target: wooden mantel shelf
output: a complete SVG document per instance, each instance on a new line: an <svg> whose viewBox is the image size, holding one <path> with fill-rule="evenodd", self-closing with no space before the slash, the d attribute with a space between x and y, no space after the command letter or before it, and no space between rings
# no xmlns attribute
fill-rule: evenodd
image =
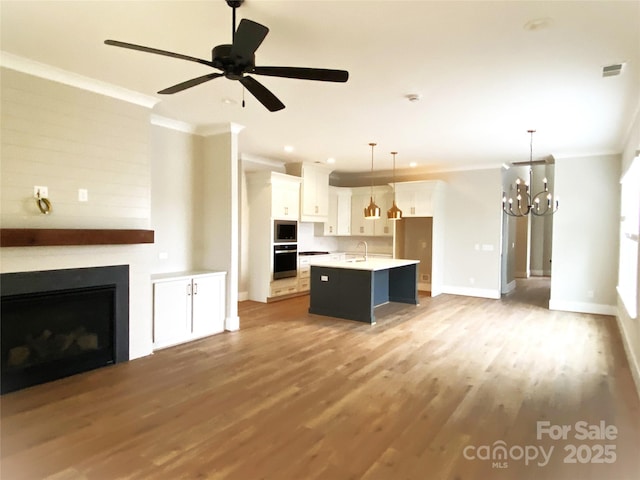
<svg viewBox="0 0 640 480"><path fill-rule="evenodd" d="M137 244L154 243L154 230L108 229L45 229L27 228L23 229L3 228L0 232L0 247L52 246L104 245L114 245Z"/></svg>

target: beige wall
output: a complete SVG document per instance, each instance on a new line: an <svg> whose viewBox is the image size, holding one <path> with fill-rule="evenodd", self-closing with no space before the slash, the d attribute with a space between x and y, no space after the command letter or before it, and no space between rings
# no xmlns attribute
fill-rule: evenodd
<svg viewBox="0 0 640 480"><path fill-rule="evenodd" d="M555 189L560 198L560 208L554 216L553 253L550 308L554 309L609 314L615 314L617 276L618 268L620 193L619 183L620 173L620 155L602 155L597 156L556 159L555 176Z"/></svg>
<svg viewBox="0 0 640 480"><path fill-rule="evenodd" d="M198 153L198 144L202 138L192 134L152 125L151 132L151 183L152 187L151 206L151 226L155 233L155 243L153 247L153 262L152 273L174 272L192 269L196 267L193 256L194 232L195 227L194 212L196 199L194 194L195 174L194 160Z"/></svg>
<svg viewBox="0 0 640 480"><path fill-rule="evenodd" d="M0 226L8 228L150 228L150 214L149 109L55 82L2 68L0 85L1 113L1 207ZM127 246L29 247L0 249L1 272L13 272L126 264L130 265L130 358L151 354L152 346L151 296L149 279L151 246L147 245ZM50 215L42 215L37 208L33 196L33 185L47 186L53 210ZM88 202L78 202L78 188L88 189Z"/></svg>

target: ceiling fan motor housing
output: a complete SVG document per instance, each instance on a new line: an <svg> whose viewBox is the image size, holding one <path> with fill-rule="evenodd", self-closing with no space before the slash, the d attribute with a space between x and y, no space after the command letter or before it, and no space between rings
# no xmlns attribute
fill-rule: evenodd
<svg viewBox="0 0 640 480"><path fill-rule="evenodd" d="M238 56L231 56L232 45L228 44L215 46L212 50L212 62L215 67L223 71L226 78L233 80L237 80L242 78L243 74L249 72L254 68L255 62L255 55L251 55L250 59Z"/></svg>

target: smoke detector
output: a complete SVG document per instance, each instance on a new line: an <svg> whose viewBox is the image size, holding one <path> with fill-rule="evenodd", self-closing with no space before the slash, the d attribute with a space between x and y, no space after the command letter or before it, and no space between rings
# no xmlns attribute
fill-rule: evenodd
<svg viewBox="0 0 640 480"><path fill-rule="evenodd" d="M419 94L413 93L411 94L407 94L406 97L410 102L416 102L420 100L421 99L421 95Z"/></svg>

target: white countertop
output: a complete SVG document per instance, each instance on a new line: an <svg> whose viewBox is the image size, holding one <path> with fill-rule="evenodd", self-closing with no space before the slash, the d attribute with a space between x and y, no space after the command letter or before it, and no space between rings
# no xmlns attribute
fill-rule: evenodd
<svg viewBox="0 0 640 480"><path fill-rule="evenodd" d="M350 260L338 261L326 259L313 259L308 263L312 266L322 266L332 268L337 268L374 271L383 270L415 264L419 264L419 260L384 258L368 258L365 262L361 255L360 258L354 259L357 261Z"/></svg>

